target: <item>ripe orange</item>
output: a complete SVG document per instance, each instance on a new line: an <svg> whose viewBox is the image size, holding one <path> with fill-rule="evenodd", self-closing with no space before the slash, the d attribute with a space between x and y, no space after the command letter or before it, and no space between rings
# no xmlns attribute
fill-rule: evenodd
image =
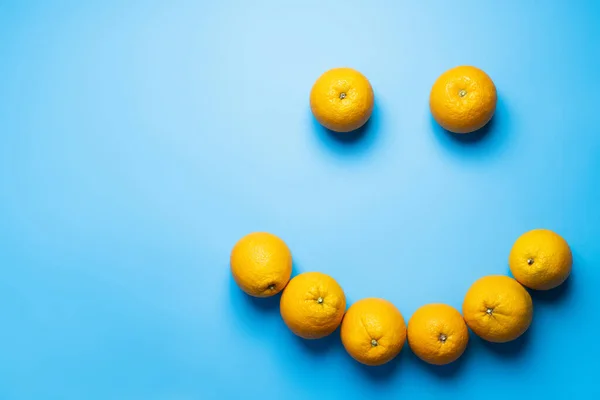
<svg viewBox="0 0 600 400"><path fill-rule="evenodd" d="M347 352L358 362L371 366L381 365L390 361L400 353L406 338L406 329L405 322L400 312L391 302L377 298L367 298L354 303L348 310L342 322L341 335L342 342Z"/></svg>
<svg viewBox="0 0 600 400"><path fill-rule="evenodd" d="M428 363L436 365L443 365L453 362L463 354L468 344L469 336L466 324L461 314L453 307L443 304L430 304L421 307L412 316L408 324L408 340L410 348L419 358Z"/></svg>
<svg viewBox="0 0 600 400"><path fill-rule="evenodd" d="M497 99L496 87L491 79L484 71L472 66L459 66L445 72L435 81L430 94L430 109L435 120L446 130L456 133L467 133L475 131L481 128L489 122L495 111Z"/></svg>
<svg viewBox="0 0 600 400"><path fill-rule="evenodd" d="M468 326L480 337L491 342L507 342L515 339L522 335L529 327L533 317L533 306L531 296L516 280L506 276L493 275L481 278L474 283L467 292L463 304L463 315Z"/></svg>
<svg viewBox="0 0 600 400"><path fill-rule="evenodd" d="M331 276L318 272L307 272L296 276L289 283L283 292L280 302L280 312L285 323L294 334L306 339L316 339L324 337L334 332L341 322L346 308L346 302L344 292L337 282Z"/></svg>
<svg viewBox="0 0 600 400"><path fill-rule="evenodd" d="M525 233L516 240L509 255L509 265L512 273L517 280L526 287L539 290L548 290L556 287L563 283L569 276L572 268L572 254L568 244L561 236L554 232L544 229L537 229Z"/></svg>
<svg viewBox="0 0 600 400"><path fill-rule="evenodd" d="M230 255L230 265L233 278L241 289L249 295L257 297L269 297L281 291L289 281L292 269L292 255L285 242L273 234L262 232L255 232L245 236L236 243Z"/></svg>
<svg viewBox="0 0 600 400"><path fill-rule="evenodd" d="M319 123L332 131L341 132L349 132L357 129L364 125L370 117L374 106L374 96L372 88L366 77L356 70L349 68L336 68L323 73L313 85L310 95L310 104L312 112Z"/></svg>

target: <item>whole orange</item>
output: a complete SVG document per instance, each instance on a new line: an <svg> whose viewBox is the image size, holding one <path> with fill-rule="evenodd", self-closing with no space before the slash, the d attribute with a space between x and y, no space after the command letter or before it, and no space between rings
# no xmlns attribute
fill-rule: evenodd
<svg viewBox="0 0 600 400"><path fill-rule="evenodd" d="M467 346L469 338L467 326L461 314L453 307L443 304L429 304L418 309L409 320L408 327L408 342L411 349L419 358L428 363L436 365L443 365L453 362L463 354Z"/></svg>
<svg viewBox="0 0 600 400"><path fill-rule="evenodd" d="M499 275L491 275L479 279L469 288L463 303L463 316L468 326L480 337L491 342L507 342L515 339L522 335L530 326L533 314L533 306L531 296L517 281L507 276Z"/></svg>
<svg viewBox="0 0 600 400"><path fill-rule="evenodd" d="M249 295L257 297L269 297L281 291L289 281L292 270L292 256L290 250L283 240L272 234L264 232L253 232L240 239L233 248L230 257L230 266L233 277L239 287Z"/></svg>
<svg viewBox="0 0 600 400"><path fill-rule="evenodd" d="M331 276L318 272L307 272L296 276L292 279L284 290L280 302L280 312L285 323L294 334L306 339L316 339L324 337L334 332L341 322L346 308L346 301L344 293L339 284Z"/></svg>
<svg viewBox="0 0 600 400"><path fill-rule="evenodd" d="M406 329L405 322L401 313L392 303L386 300L377 298L366 298L354 303L348 310L342 322L341 333L342 342L346 350L354 359L363 364L371 366L381 365L390 361L400 353L406 339Z"/></svg>
<svg viewBox="0 0 600 400"><path fill-rule="evenodd" d="M570 248L566 240L556 233L546 229L536 229L525 233L518 238L512 248L509 257L509 266L514 277L523 285L530 288L540 290L548 290L557 287L567 279L571 272L573 260Z"/></svg>
<svg viewBox="0 0 600 400"><path fill-rule="evenodd" d="M310 104L312 112L319 123L330 130L338 132L349 132L357 129L364 125L370 117L374 106L374 94L371 86L367 78L359 72L350 68L334 68L322 74L313 85L310 95Z"/></svg>
<svg viewBox="0 0 600 400"><path fill-rule="evenodd" d="M459 66L444 72L435 82L430 93L430 109L435 120L446 130L456 133L467 133L475 131L486 125L491 119L496 109L497 97L496 87L491 79L484 71L472 66Z"/></svg>

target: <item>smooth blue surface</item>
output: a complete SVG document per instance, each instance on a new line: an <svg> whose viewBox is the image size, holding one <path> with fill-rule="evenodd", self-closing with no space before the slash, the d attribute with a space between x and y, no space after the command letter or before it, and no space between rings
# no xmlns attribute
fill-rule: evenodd
<svg viewBox="0 0 600 400"><path fill-rule="evenodd" d="M595 374L599 357L600 211L600 3L592 1L448 1L106 1L0 1L0 311L0 399L302 399L451 398L480 399L600 395ZM369 370L348 358L337 336L309 343L291 336L278 315L278 299L256 300L244 296L231 280L227 258L235 241L249 231L264 230L279 234L292 248L296 273L315 269L335 276L345 290L350 303L370 295L393 300L407 319L423 303L444 302L459 308L468 286L482 275L508 273L507 256L512 243L522 233L537 226L556 230L571 243L575 261L573 277L559 291L534 295L535 320L527 336L510 345L487 345L474 336L464 357L452 367L434 368L421 363L406 347L394 364ZM497 114L487 131L472 140L458 140L433 124L428 107L429 88L440 72L459 64L475 64L489 73L500 91ZM309 87L322 72L337 65L357 68L371 80L376 94L376 111L362 138L347 143L333 138L313 121L308 106Z"/></svg>

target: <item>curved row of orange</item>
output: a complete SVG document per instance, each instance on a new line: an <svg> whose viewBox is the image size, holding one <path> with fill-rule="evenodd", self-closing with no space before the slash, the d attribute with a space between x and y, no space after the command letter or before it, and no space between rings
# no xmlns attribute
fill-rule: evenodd
<svg viewBox="0 0 600 400"><path fill-rule="evenodd" d="M399 354L407 338L411 350L421 359L431 364L442 365L455 361L464 353L469 340L469 328L478 336L492 342L506 342L516 339L527 330L532 320L533 308L531 296L523 286L538 290L548 290L560 285L568 278L572 267L572 254L566 241L556 233L543 229L528 231L517 239L509 255L509 266L515 278L499 275L486 276L476 281L467 292L462 305L462 314L453 307L443 304L428 304L418 309L409 320L407 329L402 313L390 302L379 298L368 298L357 301L346 310L346 298L340 285L330 276L317 272L302 273L290 280L292 269L292 255L285 242L273 234L262 232L251 233L238 241L231 252L230 264L233 277L240 288L249 295L257 297L269 297L283 291L280 302L280 312L285 323L294 334L306 339L318 339L331 334L341 325L341 340L348 353L356 360L367 365L380 365L388 362Z"/></svg>

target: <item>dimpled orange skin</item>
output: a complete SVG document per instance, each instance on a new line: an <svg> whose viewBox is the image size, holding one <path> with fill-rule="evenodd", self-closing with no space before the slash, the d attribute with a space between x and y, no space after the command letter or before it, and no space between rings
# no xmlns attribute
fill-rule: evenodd
<svg viewBox="0 0 600 400"><path fill-rule="evenodd" d="M533 314L533 306L531 296L517 281L507 276L497 275L491 275L479 279L469 288L463 303L463 315L467 324L475 334L488 341L499 343L511 341L522 335L530 326Z"/></svg>
<svg viewBox="0 0 600 400"><path fill-rule="evenodd" d="M374 94L371 86L367 78L359 72L350 68L334 68L321 75L313 85L310 95L310 104L313 115L321 125L335 132L350 132L362 127L370 118L374 105Z"/></svg>
<svg viewBox="0 0 600 400"><path fill-rule="evenodd" d="M469 133L480 129L490 121L496 109L497 97L496 87L491 79L484 71L472 66L459 66L444 72L435 82L430 93L430 109L434 118L444 129L456 133Z"/></svg>
<svg viewBox="0 0 600 400"><path fill-rule="evenodd" d="M239 287L248 294L255 297L268 297L279 293L289 281L292 270L292 256L290 250L283 240L272 234L264 232L255 232L245 236L236 243L230 255L230 266L233 277Z"/></svg>
<svg viewBox="0 0 600 400"><path fill-rule="evenodd" d="M546 229L537 229L525 233L517 239L512 248L509 257L509 266L514 277L523 285L532 289L541 290L553 289L563 283L571 273L573 260L570 248L566 240L556 233Z"/></svg>
<svg viewBox="0 0 600 400"><path fill-rule="evenodd" d="M411 349L419 358L428 363L436 365L444 365L455 361L465 352L469 339L468 328L461 314L453 307L443 304L429 304L418 309L409 320L408 327L408 342Z"/></svg>
<svg viewBox="0 0 600 400"><path fill-rule="evenodd" d="M400 352L406 339L406 326L402 315L398 309L389 301L377 298L366 298L354 303L348 310L342 322L341 331L342 342L346 350L356 361L369 366L375 366L384 364L395 358Z"/></svg>
<svg viewBox="0 0 600 400"><path fill-rule="evenodd" d="M333 333L341 323L346 307L346 301L344 293L339 284L331 276L317 272L307 272L296 276L289 283L283 292L280 302L280 313L285 323L294 334L305 339L318 339Z"/></svg>

